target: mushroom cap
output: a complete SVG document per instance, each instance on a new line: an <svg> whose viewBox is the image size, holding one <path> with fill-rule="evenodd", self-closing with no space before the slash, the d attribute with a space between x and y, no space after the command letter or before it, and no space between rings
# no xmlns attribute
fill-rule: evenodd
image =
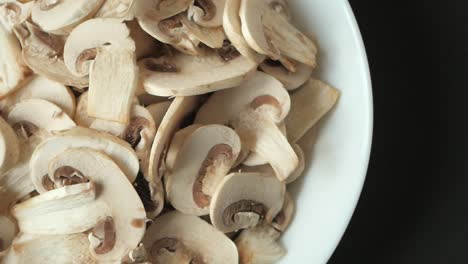
<svg viewBox="0 0 468 264"><path fill-rule="evenodd" d="M110 211L107 205L103 203L99 203L99 207L95 202L96 196L96 190L93 182L75 184L51 190L14 206L11 211L13 216L17 219L19 227L22 233L48 235L71 234L84 232L95 226L97 222L106 218L106 216L110 215Z"/></svg>
<svg viewBox="0 0 468 264"><path fill-rule="evenodd" d="M295 205L289 192L286 192L282 210L278 213L273 220L272 225L275 229L281 232L284 232L290 224L293 218L294 211L295 209Z"/></svg>
<svg viewBox="0 0 468 264"><path fill-rule="evenodd" d="M12 128L4 119L0 117L0 172L3 172L10 168L17 163L20 157L20 143L17 136L15 132Z"/></svg>
<svg viewBox="0 0 468 264"><path fill-rule="evenodd" d="M171 174L169 173L173 171L176 159L180 150L184 144L186 139L190 135L196 130L201 127L203 126L199 124L194 124L180 130L175 133L168 148L165 159L165 166L168 173L164 173L164 177L167 182L167 177Z"/></svg>
<svg viewBox="0 0 468 264"><path fill-rule="evenodd" d="M226 35L236 49L245 57L257 63L261 62L265 59L264 55L258 53L249 46L242 34L241 23L239 13L240 6L241 0L227 0L225 4L223 19L223 27Z"/></svg>
<svg viewBox="0 0 468 264"><path fill-rule="evenodd" d="M112 246L105 251L101 252L92 249L93 255L103 262L119 261L131 251L138 246L145 232L145 228L146 214L142 203L134 188L120 168L111 158L99 151L88 148L73 148L65 151L58 155L50 161L48 168L49 177L59 172L56 171L64 167L72 167L78 171L96 185L96 191L99 195L96 202L103 202L108 206L114 227L113 231L115 240Z"/></svg>
<svg viewBox="0 0 468 264"><path fill-rule="evenodd" d="M79 96L77 102L76 111L75 113L74 120L78 126L86 127L90 127L96 119L97 118L91 117L87 114L88 96L88 92L86 91Z"/></svg>
<svg viewBox="0 0 468 264"><path fill-rule="evenodd" d="M105 0L104 2L95 15L96 18L113 18L123 20L132 20L133 18L132 9L136 1L142 1L140 0Z"/></svg>
<svg viewBox="0 0 468 264"><path fill-rule="evenodd" d="M285 185L270 174L254 173L231 173L222 180L212 198L210 209L210 217L213 225L219 230L225 233L254 226L263 221L270 224L281 209L283 204L285 192Z"/></svg>
<svg viewBox="0 0 468 264"><path fill-rule="evenodd" d="M240 140L236 133L231 128L219 125L207 125L198 128L187 136L182 145L175 160L175 163L166 182L167 198L175 208L185 214L202 215L209 214L209 210L210 200L219 183L229 171L239 155L241 144Z"/></svg>
<svg viewBox="0 0 468 264"><path fill-rule="evenodd" d="M48 101L41 99L27 99L13 105L8 115L8 123L14 126L26 122L34 125L38 128L51 132L60 131L72 128L76 126L75 122L58 106Z"/></svg>
<svg viewBox="0 0 468 264"><path fill-rule="evenodd" d="M188 17L196 23L204 27L219 27L223 25L223 15L226 3L231 0L195 0L193 4L189 7L188 12Z"/></svg>
<svg viewBox="0 0 468 264"><path fill-rule="evenodd" d="M137 59L148 57L155 54L155 53L160 47L159 43L150 35L143 30L135 19L130 21L126 22L126 24L130 31L130 37L134 40L135 44L135 53ZM142 0L137 0L134 2L141 1Z"/></svg>
<svg viewBox="0 0 468 264"><path fill-rule="evenodd" d="M32 10L33 5L34 7L34 2L28 2L22 3L21 1L11 0L2 0L0 4L0 22L6 29L11 30L15 26L22 23L30 17Z"/></svg>
<svg viewBox="0 0 468 264"><path fill-rule="evenodd" d="M133 41L130 37L130 32L126 25L117 19L109 19L95 18L86 21L77 26L70 34L64 46L64 61L66 66L73 75L81 77L89 74L91 61L96 57L96 48L103 46L106 44L112 44L124 47L133 47L133 51L135 46ZM82 36L86 36L85 40Z"/></svg>
<svg viewBox="0 0 468 264"><path fill-rule="evenodd" d="M313 41L312 41L289 22L287 17L280 15L269 2L269 0L246 1L244 0L241 4L239 12L241 20L243 35L251 47L259 53L267 55L271 58L277 60L284 56L298 61L311 66L316 65L316 59L317 49Z"/></svg>
<svg viewBox="0 0 468 264"><path fill-rule="evenodd" d="M185 11L189 7L193 0L137 0L135 7L135 15L139 21L143 21L147 22L152 21L160 21L174 16Z"/></svg>
<svg viewBox="0 0 468 264"><path fill-rule="evenodd" d="M241 84L248 76L256 70L257 64L248 60L245 57L239 56L229 61L223 61L215 52L210 52L205 56L195 57L181 53L171 56L163 56L159 58L148 58L139 62L141 75L143 79L143 84L146 91L151 94L161 96L185 96L196 95L224 89L234 87Z"/></svg>
<svg viewBox="0 0 468 264"><path fill-rule="evenodd" d="M275 263L286 254L286 250L276 241L279 237L280 233L270 226L266 225L250 228L243 230L235 241L239 253L240 263L244 264L265 263Z"/></svg>
<svg viewBox="0 0 468 264"><path fill-rule="evenodd" d="M297 144L293 144L291 145L299 159L299 162L297 167L295 171L287 178L286 183L287 184L289 184L295 181L300 177L302 176L305 168L305 156L304 152L301 147Z"/></svg>
<svg viewBox="0 0 468 264"><path fill-rule="evenodd" d="M4 99L0 101L0 108L2 113L6 112L8 113L11 106L23 100L33 98L46 100L60 107L68 116L72 117L74 116L76 103L75 97L71 89L62 84L39 75L34 75L28 80L26 84Z"/></svg>
<svg viewBox="0 0 468 264"><path fill-rule="evenodd" d="M257 71L251 78L244 82L239 86L234 88L221 91L214 93L200 109L196 116L195 123L208 124L227 124L237 117L240 111L250 107L259 111L263 111L276 122L279 123L288 115L291 104L289 95L280 82L270 75ZM273 112L271 108L275 108Z"/></svg>
<svg viewBox="0 0 468 264"><path fill-rule="evenodd" d="M223 30L222 26L215 27L209 28L200 26L187 18L185 14L181 14L177 16L180 18L180 22L183 26L187 32L187 33L191 38L195 38L209 47L214 49L217 48L221 48L226 37Z"/></svg>
<svg viewBox="0 0 468 264"><path fill-rule="evenodd" d="M44 193L46 190L42 183L44 175L47 175L47 167L49 163L53 158L69 148L88 147L101 151L111 157L123 171L128 178L129 182L133 182L139 170L139 162L134 150L130 147L128 143L118 138L105 133L86 128L76 127L75 128L56 134L42 142L34 151L30 164L32 182L39 193Z"/></svg>
<svg viewBox="0 0 468 264"><path fill-rule="evenodd" d="M339 91L321 81L315 79L311 79L302 86L302 87L291 95L292 106L289 114L285 121L288 133L288 140L293 143L296 142L310 129L328 112L329 112L336 103L339 96Z"/></svg>
<svg viewBox="0 0 468 264"><path fill-rule="evenodd" d="M82 21L94 14L102 4L104 0L66 0L56 1L38 0L35 4L32 10L32 21L39 26L45 31L51 33L65 35L70 32L71 29Z"/></svg>
<svg viewBox="0 0 468 264"><path fill-rule="evenodd" d="M13 219L6 215L0 215L0 260L1 258L2 252L4 252L10 246L18 232L18 229Z"/></svg>
<svg viewBox="0 0 468 264"><path fill-rule="evenodd" d="M315 67L301 63L297 63L295 72L290 72L283 66L278 63L267 60L265 61L259 66L262 71L274 77L280 81L284 86L287 90L291 91L297 89L310 79L312 73Z"/></svg>
<svg viewBox="0 0 468 264"><path fill-rule="evenodd" d="M148 229L143 240L143 242L151 260L156 261L159 259L154 259L155 255L163 255L170 245L164 245L166 241L170 244L176 243L176 253L171 253L177 257L177 253L189 253L187 264L191 260L198 257L204 263L215 263L238 264L238 258L237 250L234 243L230 239L207 223L196 216L186 215L176 211L172 211L158 217ZM166 261L171 259L170 255ZM185 250L189 252L181 252Z"/></svg>

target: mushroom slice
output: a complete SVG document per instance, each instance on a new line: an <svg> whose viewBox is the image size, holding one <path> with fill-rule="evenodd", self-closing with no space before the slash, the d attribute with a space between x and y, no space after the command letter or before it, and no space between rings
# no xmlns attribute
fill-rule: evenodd
<svg viewBox="0 0 468 264"><path fill-rule="evenodd" d="M4 119L0 117L0 172L3 172L10 168L17 163L20 157L20 143L16 134L12 128Z"/></svg>
<svg viewBox="0 0 468 264"><path fill-rule="evenodd" d="M64 170L74 171L74 173L83 175L84 178L88 179L96 184L96 188L99 194L95 203L99 204L103 203L109 207L110 215L96 224L89 235L91 253L101 262L119 262L135 248L138 246L144 234L145 230L146 213L142 203L136 192L124 173L121 170L108 156L96 150L88 148L71 148L58 155L49 162L48 171L50 179L62 174Z"/></svg>
<svg viewBox="0 0 468 264"><path fill-rule="evenodd" d="M328 112L329 112L336 103L339 96L339 91L332 87L318 80L310 79L303 87L291 95L292 107L290 112L285 121L288 133L288 138L290 142L296 142L310 129Z"/></svg>
<svg viewBox="0 0 468 264"><path fill-rule="evenodd" d="M273 228L267 225L264 225L244 230L235 241L239 254L240 264L272 263L275 263L286 254L286 250L277 243L277 239L279 238L281 233L277 231Z"/></svg>
<svg viewBox="0 0 468 264"><path fill-rule="evenodd" d="M0 23L7 29L11 30L14 26L24 22L28 19L31 14L34 2L25 3L21 3L17 1L13 0L3 0L0 4Z"/></svg>
<svg viewBox="0 0 468 264"><path fill-rule="evenodd" d="M150 35L143 30L140 26L136 20L125 22L130 31L130 37L134 40L135 44L135 51L137 59L148 57L155 54L158 49L160 49L160 44ZM135 0L138 1L143 1L141 0Z"/></svg>
<svg viewBox="0 0 468 264"><path fill-rule="evenodd" d="M267 60L260 64L260 69L264 72L271 75L280 81L284 86L287 90L291 91L297 89L309 80L314 69L314 67L301 63L297 63L296 70L295 72L292 72L287 69L280 63L276 61L271 60Z"/></svg>
<svg viewBox="0 0 468 264"><path fill-rule="evenodd" d="M23 134L24 137L27 137L28 132L24 128L28 126L31 126L51 132L64 130L72 128L76 126L75 122L58 106L48 101L41 99L27 99L13 105L8 115L8 123L11 124L14 129Z"/></svg>
<svg viewBox="0 0 468 264"><path fill-rule="evenodd" d="M254 173L231 173L222 180L212 198L210 209L210 217L213 225L219 230L225 233L255 226L262 222L271 223L282 207L285 193L285 185L270 174Z"/></svg>
<svg viewBox="0 0 468 264"><path fill-rule="evenodd" d="M68 34L76 25L93 15L100 7L104 0L37 0L32 11L32 21L44 30L44 31L55 34L64 35ZM73 10L73 12L69 11Z"/></svg>
<svg viewBox="0 0 468 264"><path fill-rule="evenodd" d="M231 0L194 0L194 3L189 7L188 12L188 17L196 23L204 27L219 27L223 25L223 15L226 2L228 2Z"/></svg>
<svg viewBox="0 0 468 264"><path fill-rule="evenodd" d="M148 105L146 108L153 118L153 119L155 123L156 129L158 129L162 121L172 102L170 101L163 101L165 102L160 102Z"/></svg>
<svg viewBox="0 0 468 264"><path fill-rule="evenodd" d="M159 126L154 139L151 149L149 163L149 173L147 181L151 183L162 178L164 171L163 160L164 162L164 153L169 146L170 141L174 133L180 126L182 121L195 110L199 103L199 98L195 96L191 97L176 97L171 104Z"/></svg>
<svg viewBox="0 0 468 264"><path fill-rule="evenodd" d="M76 112L75 111L74 121L75 121L77 125L84 127L90 127L96 119L96 118L91 117L87 114L88 96L88 92L83 92L85 93L81 94L77 101Z"/></svg>
<svg viewBox="0 0 468 264"><path fill-rule="evenodd" d="M25 85L11 94L6 98L0 101L0 109L4 115L8 113L10 108L15 104L23 100L34 98L47 100L61 108L68 116L73 117L75 112L75 97L72 90L60 83L48 79L39 75L35 75L28 80L28 81Z"/></svg>
<svg viewBox="0 0 468 264"><path fill-rule="evenodd" d="M165 179L168 175L170 175L174 169L176 159L181 149L185 142L185 141L194 131L203 126L203 125L198 124L194 124L180 130L175 133L171 141L171 143L167 151L165 159L166 172L168 172L164 174Z"/></svg>
<svg viewBox="0 0 468 264"><path fill-rule="evenodd" d="M56 134L47 139L36 148L31 159L30 165L32 182L39 193L43 193L47 191L47 186L44 186L44 183L51 182L46 179L53 176L47 174L47 166L52 159L64 151L70 148L86 147L95 149L104 153L111 157L119 166L125 174L130 182L134 182L139 169L139 164L138 159L133 149L124 141L118 138L105 133L86 128L76 127L75 128Z"/></svg>
<svg viewBox="0 0 468 264"><path fill-rule="evenodd" d="M242 0L239 12L241 20L243 36L252 48L258 52L266 55L275 60L285 57L290 58L310 66L316 66L316 59L317 49L314 42L292 25L285 16L279 15L275 9L275 5L270 5L269 0L260 0L254 1L246 0Z"/></svg>
<svg viewBox="0 0 468 264"><path fill-rule="evenodd" d="M2 47L0 50L0 99L3 98L13 91L19 88L26 78L30 73L29 69L26 65L21 57L21 47L18 41L13 33L9 31L3 26L0 23L0 46Z"/></svg>
<svg viewBox="0 0 468 264"><path fill-rule="evenodd" d="M147 20L160 21L174 16L185 11L189 7L193 0L137 0L135 4L135 12L136 17L140 20Z"/></svg>
<svg viewBox="0 0 468 264"><path fill-rule="evenodd" d="M256 70L257 64L248 60L245 57L239 56L228 61L221 59L215 52L211 52L204 57L195 57L180 53L173 56L165 56L158 58L151 58L145 59L139 62L144 88L149 94L160 96L186 96L202 94L233 87L239 85L252 73Z"/></svg>
<svg viewBox="0 0 468 264"><path fill-rule="evenodd" d="M131 11L136 1L142 1L140 0L105 0L104 2L97 12L95 17L100 18L113 18L123 20L133 20L133 15Z"/></svg>
<svg viewBox="0 0 468 264"><path fill-rule="evenodd" d="M268 164L268 161L258 154L252 151L242 163L247 166L256 166ZM281 122L278 126L278 127L283 135L286 137L287 135L286 127L284 122Z"/></svg>
<svg viewBox="0 0 468 264"><path fill-rule="evenodd" d="M126 48L129 47L133 52L135 46L134 42L130 37L130 32L125 24L116 19L109 19L95 18L82 23L73 30L67 40L64 47L64 60L67 67L70 71L73 74L81 77L89 74L91 62L94 60L97 54L97 48L106 45L114 45ZM86 38L82 39L84 35Z"/></svg>
<svg viewBox="0 0 468 264"><path fill-rule="evenodd" d="M196 216L186 215L176 211L172 211L157 218L147 231L142 241L148 253L148 260L154 263L213 263L238 264L238 259L237 250L234 243L230 239L207 223Z"/></svg>
<svg viewBox="0 0 468 264"><path fill-rule="evenodd" d="M200 215L204 215L209 214L209 209L212 196L220 182L227 174L238 157L241 147L240 140L238 136L231 128L219 125L207 125L198 128L187 137L178 153L174 166L166 182L167 198L176 209L185 214Z"/></svg>
<svg viewBox="0 0 468 264"><path fill-rule="evenodd" d="M297 167L295 171L287 178L286 183L287 184L289 184L295 181L300 177L302 176L305 168L305 156L304 152L301 147L297 144L292 144L292 146L295 152L299 159L299 162Z"/></svg>
<svg viewBox="0 0 468 264"><path fill-rule="evenodd" d="M281 232L284 232L290 224L291 223L295 208L294 203L289 193L290 192L286 192L282 210L278 213L273 220L272 225L275 229Z"/></svg>
<svg viewBox="0 0 468 264"><path fill-rule="evenodd" d="M180 19L180 23L185 27L189 35L197 39L206 45L211 48L221 48L226 37L223 30L222 26L212 28L202 27L195 23L191 21L183 14L179 15ZM206 0L209 1L211 0Z"/></svg>
<svg viewBox="0 0 468 264"><path fill-rule="evenodd" d="M17 219L19 227L22 233L48 235L71 234L84 232L94 227L97 222L105 219L110 214L110 210L104 203L100 203L98 207L96 202L95 204L96 194L94 183L90 182L86 183L75 183L78 182L84 182L88 180L77 174L73 179L64 177L61 179L65 184L74 184L49 191L41 195L32 198L22 203L15 205L12 209L12 215Z"/></svg>
<svg viewBox="0 0 468 264"><path fill-rule="evenodd" d="M13 219L6 215L0 215L0 261L4 252L9 248L18 232L18 229Z"/></svg>
<svg viewBox="0 0 468 264"><path fill-rule="evenodd" d="M54 263L82 263L93 264L97 263L93 256L88 250L89 244L85 234L57 235L46 236L42 235L21 234L15 238L12 245L6 254L2 263L7 264L33 264Z"/></svg>
<svg viewBox="0 0 468 264"><path fill-rule="evenodd" d="M223 27L226 35L234 47L245 57L257 63L261 62L265 59L264 55L258 53L249 46L242 34L241 23L239 13L240 6L241 0L227 0L225 4L223 19Z"/></svg>

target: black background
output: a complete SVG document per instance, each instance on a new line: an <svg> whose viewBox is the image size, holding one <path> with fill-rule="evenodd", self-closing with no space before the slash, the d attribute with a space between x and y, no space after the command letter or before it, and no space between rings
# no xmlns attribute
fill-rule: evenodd
<svg viewBox="0 0 468 264"><path fill-rule="evenodd" d="M468 1L370 0L349 0L359 23L368 54L373 83L375 115L374 138L369 171L361 198L347 231L329 264L352 263L449 263L468 263L468 81Z"/></svg>

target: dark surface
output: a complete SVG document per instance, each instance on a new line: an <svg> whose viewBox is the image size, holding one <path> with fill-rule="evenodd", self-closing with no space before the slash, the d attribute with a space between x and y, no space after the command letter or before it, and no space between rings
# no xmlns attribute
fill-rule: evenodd
<svg viewBox="0 0 468 264"><path fill-rule="evenodd" d="M349 0L355 13L363 35L368 54L373 82L375 117L374 139L369 171L362 195L351 222L338 248L329 263L333 264L350 263L425 263L468 263L468 62L468 1L421 1L417 0L409 1Z"/></svg>

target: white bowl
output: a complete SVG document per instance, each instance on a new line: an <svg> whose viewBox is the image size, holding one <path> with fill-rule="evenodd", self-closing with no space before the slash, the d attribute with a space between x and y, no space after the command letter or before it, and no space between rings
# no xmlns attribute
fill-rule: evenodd
<svg viewBox="0 0 468 264"><path fill-rule="evenodd" d="M282 238L282 243L289 252L279 263L326 263L338 244L352 216L364 182L369 160L372 137L373 118L372 95L370 76L364 45L354 16L348 2L344 0L289 0L295 22L305 33L309 32L316 36L320 50L319 57L319 70L314 75L342 91L341 96L335 109L319 125L318 140L311 153L305 153L309 158L307 171L302 179L292 185L289 189L296 201L296 212L293 222Z"/></svg>

